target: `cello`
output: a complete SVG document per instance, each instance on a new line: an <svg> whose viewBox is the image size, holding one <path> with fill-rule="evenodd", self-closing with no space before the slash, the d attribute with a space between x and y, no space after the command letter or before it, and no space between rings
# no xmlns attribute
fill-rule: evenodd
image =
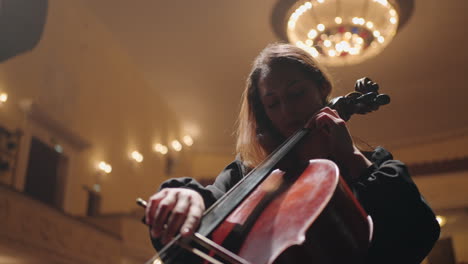
<svg viewBox="0 0 468 264"><path fill-rule="evenodd" d="M211 263L310 263L341 263L345 262L356 263L362 262L372 235L372 222L357 201L339 174L338 166L330 160L320 159L310 160L305 164L292 168L285 172L277 169L285 159L306 136L310 136L312 129L310 122L288 139L265 160L248 174L205 212L197 232L186 239L178 235L158 252L160 253L146 263L183 263L184 255L190 252ZM389 104L390 98L386 95L378 93L378 85L366 78L357 81L354 92L346 96L333 99L328 106L337 110L342 119L347 121L353 113L363 114L377 109L382 105Z"/></svg>

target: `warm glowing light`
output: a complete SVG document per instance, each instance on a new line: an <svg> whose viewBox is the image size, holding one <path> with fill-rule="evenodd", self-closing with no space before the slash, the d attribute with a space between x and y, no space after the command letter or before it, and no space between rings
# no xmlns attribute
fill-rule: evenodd
<svg viewBox="0 0 468 264"><path fill-rule="evenodd" d="M137 151L133 151L131 154L132 160L133 158L136 162L141 163L143 160L143 155Z"/></svg>
<svg viewBox="0 0 468 264"><path fill-rule="evenodd" d="M436 219L441 227L442 227L446 224L447 220L446 217L439 215L438 216L437 214Z"/></svg>
<svg viewBox="0 0 468 264"><path fill-rule="evenodd" d="M63 147L61 145L57 144L54 146L55 151L59 153L63 153Z"/></svg>
<svg viewBox="0 0 468 264"><path fill-rule="evenodd" d="M313 57L318 57L319 55L319 54L316 48L311 48L311 52L309 53L311 53Z"/></svg>
<svg viewBox="0 0 468 264"><path fill-rule="evenodd" d="M192 138L188 135L187 135L183 137L183 141L185 145L190 146L194 145L192 144L194 143Z"/></svg>
<svg viewBox="0 0 468 264"><path fill-rule="evenodd" d="M318 23L317 28L319 31L324 31L325 30L325 26L323 24L319 24Z"/></svg>
<svg viewBox="0 0 468 264"><path fill-rule="evenodd" d="M156 258L153 262L152 264L163 264L162 260L160 258Z"/></svg>
<svg viewBox="0 0 468 264"><path fill-rule="evenodd" d="M93 190L96 192L100 192L101 191L101 187L100 184L94 184L93 186Z"/></svg>
<svg viewBox="0 0 468 264"><path fill-rule="evenodd" d="M155 151L164 155L167 154L168 150L168 148L166 146L159 143L158 143L154 145L154 151Z"/></svg>
<svg viewBox="0 0 468 264"><path fill-rule="evenodd" d="M99 170L100 170L108 174L112 171L112 166L109 164L103 161L101 161L98 166Z"/></svg>
<svg viewBox="0 0 468 264"><path fill-rule="evenodd" d="M388 3L387 0L374 0L374 2L377 2L386 7L387 7Z"/></svg>
<svg viewBox="0 0 468 264"><path fill-rule="evenodd" d="M171 142L172 148L176 151L180 151L182 150L182 146L180 142L178 140L174 140Z"/></svg>
<svg viewBox="0 0 468 264"><path fill-rule="evenodd" d="M309 31L308 35L309 39L312 39L316 37L317 35L317 31L314 29L313 29Z"/></svg>
<svg viewBox="0 0 468 264"><path fill-rule="evenodd" d="M5 103L8 99L8 94L5 93L1 93L0 96L0 103Z"/></svg>
<svg viewBox="0 0 468 264"><path fill-rule="evenodd" d="M298 1L291 7L288 20L285 29L288 40L309 53L320 61L328 65L335 66L349 65L359 63L380 53L395 36L399 24L403 19L399 16L398 5L388 0L369 0L369 3L361 0L350 0L348 8L340 8L339 1L328 1L325 5L323 0L306 0L307 2ZM372 8L373 12L354 12L360 8L364 10Z"/></svg>

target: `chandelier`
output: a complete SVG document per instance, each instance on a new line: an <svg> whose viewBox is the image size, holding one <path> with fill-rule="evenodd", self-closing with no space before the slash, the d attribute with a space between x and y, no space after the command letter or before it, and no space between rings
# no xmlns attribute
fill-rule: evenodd
<svg viewBox="0 0 468 264"><path fill-rule="evenodd" d="M280 0L273 9L272 22L275 31L280 38L298 46L308 52L319 61L330 66L337 66L357 64L380 53L389 44L398 31L408 19L413 9L413 0L311 0L307 1L287 0Z"/></svg>

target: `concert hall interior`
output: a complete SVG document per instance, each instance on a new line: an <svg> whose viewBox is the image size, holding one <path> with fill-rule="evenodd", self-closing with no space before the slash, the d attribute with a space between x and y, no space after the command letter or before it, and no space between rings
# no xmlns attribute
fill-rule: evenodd
<svg viewBox="0 0 468 264"><path fill-rule="evenodd" d="M280 41L271 24L272 9L279 0L251 1L247 0L225 1L29 0L0 0L0 264L77 263L143 263L154 254L147 227L141 222L144 212L134 201L139 197L146 199L157 190L159 185L170 178L188 176L208 185L235 156L235 131L240 99L253 59L269 43ZM436 214L441 225L441 237L423 264L468 264L468 88L461 78L468 73L466 62L468 37L466 33L468 0L415 0L411 16L381 53L358 64L328 67L336 85L333 97L353 92L356 79L367 76L380 85L380 92L390 95L391 103L370 114L353 116L347 124L355 141L365 146L384 146L397 159L406 163L419 190Z"/></svg>

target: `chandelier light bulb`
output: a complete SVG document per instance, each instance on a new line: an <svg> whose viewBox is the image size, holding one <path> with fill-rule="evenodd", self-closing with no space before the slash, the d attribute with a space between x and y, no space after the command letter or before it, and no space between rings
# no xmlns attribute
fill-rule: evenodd
<svg viewBox="0 0 468 264"><path fill-rule="evenodd" d="M406 22L408 17L400 18L398 1L378 0L342 0L328 1L321 0L313 1L296 0L284 8L285 22L282 22L284 35L281 36L309 53L324 65L335 66L357 64L380 53L391 41L395 35L401 21ZM275 25L275 29L280 28Z"/></svg>

